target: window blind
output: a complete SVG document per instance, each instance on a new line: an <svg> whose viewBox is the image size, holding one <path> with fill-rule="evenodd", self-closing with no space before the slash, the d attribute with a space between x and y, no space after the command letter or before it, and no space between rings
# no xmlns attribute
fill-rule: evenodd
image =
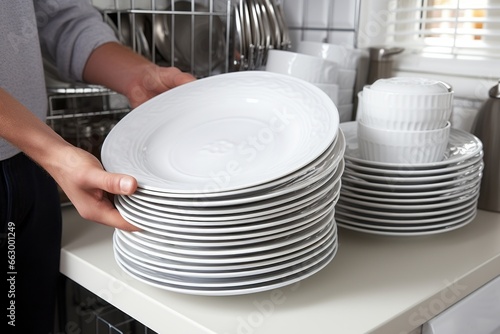
<svg viewBox="0 0 500 334"><path fill-rule="evenodd" d="M389 18L387 24L386 44L420 52L464 56L486 56L490 58L500 58L500 0L389 0Z"/></svg>

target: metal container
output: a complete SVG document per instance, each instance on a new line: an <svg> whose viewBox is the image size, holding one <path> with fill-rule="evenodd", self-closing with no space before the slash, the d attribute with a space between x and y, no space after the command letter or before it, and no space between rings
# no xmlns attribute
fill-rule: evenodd
<svg viewBox="0 0 500 334"><path fill-rule="evenodd" d="M476 116L472 131L483 143L484 157L484 168L480 191L480 195L477 208L490 211L500 212L500 80L499 83L490 89L488 99L483 105Z"/></svg>
<svg viewBox="0 0 500 334"><path fill-rule="evenodd" d="M383 78L388 78L392 76L393 64L393 56L400 53L404 51L404 49L395 47L393 48L375 47L371 47L369 50L369 66L367 84L372 84L377 80Z"/></svg>

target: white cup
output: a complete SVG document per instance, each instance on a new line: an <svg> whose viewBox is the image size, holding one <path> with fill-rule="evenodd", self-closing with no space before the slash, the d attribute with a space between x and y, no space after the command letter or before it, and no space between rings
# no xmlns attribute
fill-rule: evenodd
<svg viewBox="0 0 500 334"><path fill-rule="evenodd" d="M271 72L285 74L296 77L311 83L325 83L336 84L338 79L338 65L330 61L317 57L289 51L271 49L268 52L265 70Z"/></svg>
<svg viewBox="0 0 500 334"><path fill-rule="evenodd" d="M297 45L297 52L315 56L332 61L340 65L341 68L353 70L357 69L359 61L367 52L347 46L334 44L311 41L300 41Z"/></svg>

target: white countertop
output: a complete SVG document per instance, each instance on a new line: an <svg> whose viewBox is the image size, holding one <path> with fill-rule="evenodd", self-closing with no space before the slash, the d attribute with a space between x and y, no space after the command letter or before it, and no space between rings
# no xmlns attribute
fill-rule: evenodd
<svg viewBox="0 0 500 334"><path fill-rule="evenodd" d="M129 276L119 268L113 259L112 228L85 221L69 206L63 209L64 224L61 267L63 274L125 312L158 333L236 333L240 334L277 333L299 334L310 333L408 333L487 282L500 274L500 214L479 210L475 220L461 229L431 236L419 237L388 237L371 235L339 229L339 251L330 264L318 273L298 283L270 291L238 296L212 297L181 294L149 286Z"/></svg>

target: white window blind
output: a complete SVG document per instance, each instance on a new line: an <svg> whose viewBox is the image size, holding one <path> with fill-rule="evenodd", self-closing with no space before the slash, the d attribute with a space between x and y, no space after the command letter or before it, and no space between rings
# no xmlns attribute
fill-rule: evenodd
<svg viewBox="0 0 500 334"><path fill-rule="evenodd" d="M389 0L389 16L386 38L386 45L403 47L407 50L412 50L420 52L453 55L459 57L481 56L491 58L500 58L500 0Z"/></svg>

